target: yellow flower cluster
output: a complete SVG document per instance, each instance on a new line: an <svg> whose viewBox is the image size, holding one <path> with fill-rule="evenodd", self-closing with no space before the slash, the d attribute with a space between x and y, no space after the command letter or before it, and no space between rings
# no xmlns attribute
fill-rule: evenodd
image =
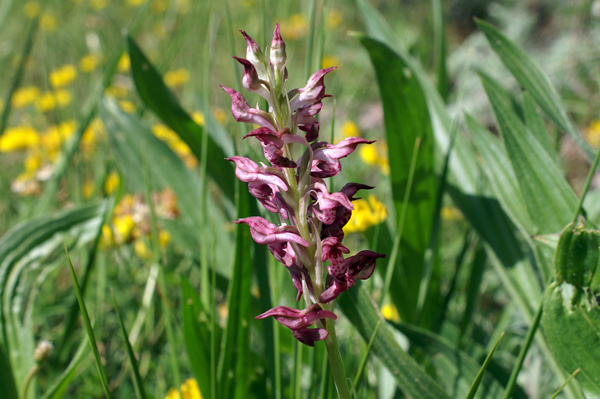
<svg viewBox="0 0 600 399"><path fill-rule="evenodd" d="M369 228L383 222L387 217L387 209L384 204L377 200L374 195L369 195L368 200L360 199L353 202L354 210L349 221L343 229L344 233L347 234L358 232L364 232Z"/></svg>
<svg viewBox="0 0 600 399"><path fill-rule="evenodd" d="M173 88L181 87L190 80L190 76L189 72L185 69L181 68L180 69L169 71L165 73L164 77L164 81L167 86Z"/></svg>
<svg viewBox="0 0 600 399"><path fill-rule="evenodd" d="M600 148L600 120L596 119L591 122L589 126L584 132L585 136L588 141L590 145L596 148Z"/></svg>
<svg viewBox="0 0 600 399"><path fill-rule="evenodd" d="M55 88L59 88L67 86L73 82L74 82L77 77L77 71L75 67L71 64L66 64L50 72L49 79L51 86Z"/></svg>
<svg viewBox="0 0 600 399"><path fill-rule="evenodd" d="M295 40L300 39L306 35L308 31L308 22L305 16L301 13L297 13L290 16L287 21L281 24L281 35L287 40Z"/></svg>
<svg viewBox="0 0 600 399"><path fill-rule="evenodd" d="M98 65L99 61L98 57L96 55L92 54L88 54L81 58L79 62L79 66L80 70L86 73L90 73L94 71Z"/></svg>
<svg viewBox="0 0 600 399"><path fill-rule="evenodd" d="M359 146L359 155L365 164L372 166L378 166L384 175L389 175L389 164L387 156L387 144L382 141L377 141L377 142L367 146ZM343 137L345 138L349 137L360 136L360 130L354 122L350 121L346 121L342 126L341 131Z"/></svg>
<svg viewBox="0 0 600 399"><path fill-rule="evenodd" d="M101 248L108 248L122 245L133 242L136 255L143 259L148 259L151 255L146 242L151 231L149 208L141 194L134 195L126 194L114 208L111 223L102 226ZM177 198L174 192L168 188L153 194L152 199L157 215L162 218L173 219L178 215ZM170 234L159 227L158 241L161 248L167 247L171 240ZM118 185L118 174L111 174L105 184L105 189L112 192Z"/></svg>
<svg viewBox="0 0 600 399"><path fill-rule="evenodd" d="M171 388L168 392L165 399L204 399L199 389L198 383L194 378L190 378L184 382L181 386L180 390L174 389L176 388Z"/></svg>
<svg viewBox="0 0 600 399"><path fill-rule="evenodd" d="M155 124L152 128L153 134L164 142L182 159L188 168L195 168L197 165L197 160L186 143L172 130L163 124Z"/></svg>

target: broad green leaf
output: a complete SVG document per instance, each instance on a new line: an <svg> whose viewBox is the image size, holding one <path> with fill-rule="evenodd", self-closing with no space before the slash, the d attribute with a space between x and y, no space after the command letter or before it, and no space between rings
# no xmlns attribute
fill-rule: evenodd
<svg viewBox="0 0 600 399"><path fill-rule="evenodd" d="M138 94L145 104L168 126L176 132L189 147L198 160L202 160L202 141L206 131L200 126L186 113L170 90L165 85L160 75L131 37L128 37L127 41L131 64L132 74ZM207 169L210 175L221 188L228 198L233 199L233 188L234 176L232 168L224 166L224 158L233 155L233 146L226 136L220 136L208 135L207 140Z"/></svg>
<svg viewBox="0 0 600 399"><path fill-rule="evenodd" d="M513 111L507 97L503 96L496 83L484 75L480 75L482 83L491 104L499 126L508 157L511 163L527 207L530 217L536 228L534 234L557 232L570 221L578 203L576 196L564 177L559 167Z"/></svg>
<svg viewBox="0 0 600 399"><path fill-rule="evenodd" d="M473 381L476 377L480 369L480 365L478 361L443 337L426 330L404 323L391 323L395 328L408 338L410 343L422 349L432 360L436 367L437 375L441 383L451 392L451 396L458 398L466 397ZM504 389L500 378L494 374L494 370L490 370L489 374L484 379L484 384L477 396L484 398L488 397L493 398L500 397ZM523 391L515 392L515 398L523 399L527 397Z"/></svg>
<svg viewBox="0 0 600 399"><path fill-rule="evenodd" d="M377 309L372 299L362 286L358 285L342 294L336 302L366 342L372 337L378 322L382 323L374 340L371 351L392 374L400 387L406 395L414 399L448 399L449 397L435 380L431 377L401 348L387 324Z"/></svg>
<svg viewBox="0 0 600 399"><path fill-rule="evenodd" d="M38 217L23 222L10 229L0 240L0 343L12 366L12 373L20 387L27 373L33 365L34 340L32 327L25 315L32 314L24 307L33 305L35 298L29 296L30 289L25 285L28 279L22 277L26 271L39 267L39 274L47 272L48 265L54 267L53 259L60 253L60 248L66 244L70 247L80 246L92 240L103 220L107 204L103 203L78 207L51 215Z"/></svg>
<svg viewBox="0 0 600 399"><path fill-rule="evenodd" d="M182 294L182 305L183 334L186 347L186 351L190 361L194 375L198 383L199 388L204 398L209 398L213 397L211 382L211 378L210 365L214 363L211 360L211 334L217 335L218 331L210 331L210 319L203 307L200 298L195 289L185 277L182 277L181 282ZM217 336L213 342L218 342Z"/></svg>
<svg viewBox="0 0 600 399"><path fill-rule="evenodd" d="M597 299L600 294L600 233L595 230L589 230L584 227L576 227L572 222L563 230L557 246L555 258L555 282L550 285L544 295L544 308L542 318L542 323L549 345L563 368L570 373L578 368L582 369L575 379L580 383L587 397L592 398L600 397L600 306Z"/></svg>
<svg viewBox="0 0 600 399"><path fill-rule="evenodd" d="M3 395L6 395L6 399L19 399L15 382L10 361L8 357L5 353L2 345L0 345L0 385L3 391Z"/></svg>
<svg viewBox="0 0 600 399"><path fill-rule="evenodd" d="M361 43L368 51L376 73L383 105L390 167L390 177L397 221L401 214L403 207L407 207L400 246L401 259L400 266L395 272L403 276L403 285L397 289L395 302L403 319L414 320L420 282L423 276L424 252L429 248L435 209L437 184L434 168L434 140L428 108L420 85L404 59L380 42L365 36L359 36ZM404 203L413 151L416 140L420 140L412 188L406 205Z"/></svg>
<svg viewBox="0 0 600 399"><path fill-rule="evenodd" d="M558 125L560 129L568 133L584 151L593 160L594 153L590 145L583 140L581 136L568 118L557 93L539 65L522 49L503 35L497 28L482 20L476 20L479 27L502 62L510 71L518 82L520 86L526 90L540 107L544 113Z"/></svg>
<svg viewBox="0 0 600 399"><path fill-rule="evenodd" d="M105 369L100 356L96 341L94 332L80 288L71 260L67 250L67 258L68 264L74 284L75 292L80 308L83 321L90 347L91 347L103 391L106 398L111 399L112 395L109 387Z"/></svg>
<svg viewBox="0 0 600 399"><path fill-rule="evenodd" d="M557 155L550 137L541 115L537 110L535 103L528 92L523 92L523 110L525 123L529 130L546 151L552 159L556 159Z"/></svg>

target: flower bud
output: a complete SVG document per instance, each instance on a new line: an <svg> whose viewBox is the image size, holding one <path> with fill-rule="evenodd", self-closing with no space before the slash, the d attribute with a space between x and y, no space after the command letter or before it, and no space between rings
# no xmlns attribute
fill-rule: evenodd
<svg viewBox="0 0 600 399"><path fill-rule="evenodd" d="M274 68L282 72L286 63L287 57L285 49L285 44L280 34L280 26L278 22L275 28L271 45L270 57L270 61Z"/></svg>
<svg viewBox="0 0 600 399"><path fill-rule="evenodd" d="M266 63L264 53L260 47L244 30L240 30L245 39L247 43L247 47L246 56L247 60L253 64L256 69L259 79L267 81L268 77L266 69Z"/></svg>
<svg viewBox="0 0 600 399"><path fill-rule="evenodd" d="M49 358L52 351L54 347L52 343L50 341L46 340L42 340L41 343L40 341L34 351L34 359L37 363L41 363L45 361Z"/></svg>

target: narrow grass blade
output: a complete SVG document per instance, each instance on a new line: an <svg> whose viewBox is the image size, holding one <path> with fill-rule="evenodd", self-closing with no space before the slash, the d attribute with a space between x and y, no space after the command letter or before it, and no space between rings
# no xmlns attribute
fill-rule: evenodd
<svg viewBox="0 0 600 399"><path fill-rule="evenodd" d="M106 398L111 399L112 397L108 383L105 370L101 360L92 326L89 317L74 269L66 247L65 248L69 267L73 281L76 295L80 308L88 340L93 353L96 366L98 371L100 382Z"/></svg>
<svg viewBox="0 0 600 399"><path fill-rule="evenodd" d="M436 203L437 181L434 169L434 140L430 117L425 97L420 84L406 60L384 44L366 36L357 34L358 39L368 52L375 70L383 105L390 166L390 176L392 192L397 218L406 210L406 218L402 227L403 231L401 245L402 261L397 271L404 282L402 289L395 290L391 293L402 319L414 320L424 265L424 253L429 247ZM410 177L410 168L413 158L411 153L416 140L420 140L419 150L410 197L405 196L408 189L407 182Z"/></svg>
<svg viewBox="0 0 600 399"><path fill-rule="evenodd" d="M489 364L493 355L499 344L504 334L503 332L500 337L496 343L491 351L486 358L484 363L481 368L478 374L473 382L472 386L466 398L467 399L473 399L484 377L485 371Z"/></svg>
<svg viewBox="0 0 600 399"><path fill-rule="evenodd" d="M144 103L168 126L176 132L189 147L198 160L202 160L202 138L207 132L200 126L186 113L172 93L164 83L160 75L131 37L127 37L127 41L131 64L132 74L138 94ZM233 155L233 146L226 136L219 136L219 140L209 134L207 142L209 156L207 162L209 174L221 188L228 198L233 198L233 169L224 163L223 159Z"/></svg>
<svg viewBox="0 0 600 399"><path fill-rule="evenodd" d="M81 362L88 353L89 347L87 339L83 338L75 354L67 366L62 373L52 385L44 394L40 399L59 399L63 398L71 382L75 376L77 369Z"/></svg>
<svg viewBox="0 0 600 399"><path fill-rule="evenodd" d="M112 297L113 305L115 309L120 329L125 345L128 358L132 367L133 381L134 388L138 399L143 399L147 398L143 380L140 374L138 362L128 337L128 334L125 328L124 323L117 304L114 294L111 288L111 293Z"/></svg>
<svg viewBox="0 0 600 399"><path fill-rule="evenodd" d="M441 0L432 0L432 11L434 35L435 61L437 72L437 88L441 98L448 101L449 89L448 75L446 61L446 40L443 5Z"/></svg>
<svg viewBox="0 0 600 399"><path fill-rule="evenodd" d="M211 335L217 335L217 343L219 336L219 331L212 331L210 325L208 315L202 305L200 298L195 289L185 277L181 277L182 303L183 334L186 347L186 351L190 361L194 375L198 383L199 388L204 398L211 398L213 394L210 380L211 376L208 369L212 363L211 358Z"/></svg>
<svg viewBox="0 0 600 399"><path fill-rule="evenodd" d="M560 101L558 94L541 68L526 52L511 41L492 25L477 18L476 22L488 41L490 45L501 61L510 71L521 86L529 93L545 114L557 124L560 129L568 133L589 157L593 158L594 153L590 145L584 141L568 117Z"/></svg>
<svg viewBox="0 0 600 399"><path fill-rule="evenodd" d="M7 124L11 109L11 101L14 93L19 86L22 79L26 63L33 47L34 37L38 27L38 18L31 21L27 32L24 46L20 56L19 63L4 101L5 106L0 119L0 137L4 132ZM6 3L10 3L7 0Z"/></svg>
<svg viewBox="0 0 600 399"><path fill-rule="evenodd" d="M564 389L569 383L581 370L582 369L576 369L559 388L553 395L551 398L552 399L556 399L556 398Z"/></svg>
<svg viewBox="0 0 600 399"><path fill-rule="evenodd" d="M353 381L354 387L358 387L362 379L364 370L366 366L373 344L377 334L381 325L381 320L379 320L376 325L372 335L368 343L365 351L356 375Z"/></svg>
<svg viewBox="0 0 600 399"><path fill-rule="evenodd" d="M391 331L377 310L373 300L362 286L362 284L347 291L338 298L337 302L344 313L360 334L365 341L370 340L378 322L382 322L378 333L375 337L371 351L392 374L404 393L414 399L449 399L449 397L435 380L420 367L399 345Z"/></svg>

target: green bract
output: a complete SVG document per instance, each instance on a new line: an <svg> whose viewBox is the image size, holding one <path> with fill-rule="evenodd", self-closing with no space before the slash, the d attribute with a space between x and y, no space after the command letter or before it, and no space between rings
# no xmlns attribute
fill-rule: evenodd
<svg viewBox="0 0 600 399"><path fill-rule="evenodd" d="M600 305L599 301L600 287L599 281L600 275L598 271L600 258L600 232L582 227L575 227L573 222L562 231L557 247L554 260L555 272L555 281L547 289L544 296L544 312L542 318L542 323L549 344L556 357L565 369L572 374L579 367L580 371L576 378L582 386L588 398L600 398Z"/></svg>

